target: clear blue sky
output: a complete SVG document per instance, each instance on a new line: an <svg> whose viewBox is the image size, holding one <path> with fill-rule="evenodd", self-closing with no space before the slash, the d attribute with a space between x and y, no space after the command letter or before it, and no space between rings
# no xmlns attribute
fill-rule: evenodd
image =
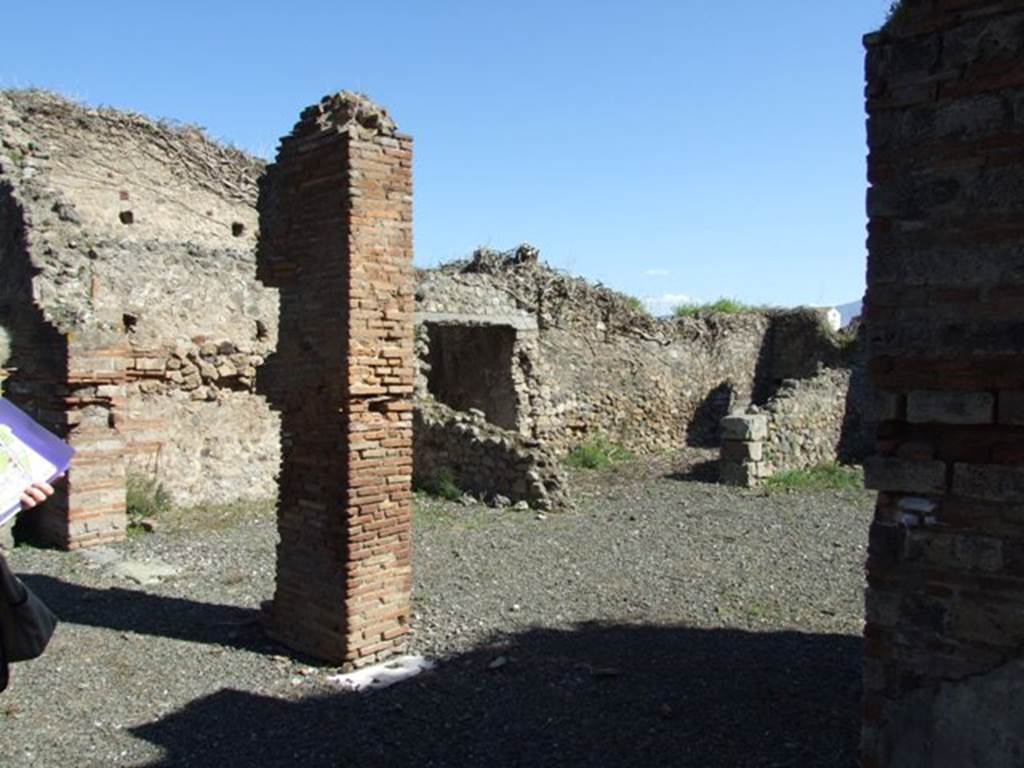
<svg viewBox="0 0 1024 768"><path fill-rule="evenodd" d="M636 0L630 3L596 0L477 2L394 0L387 2L145 2L54 0L46 3L6 2L0 31L0 87L44 86L81 100L201 124L214 136L270 157L302 107L337 89L362 90L389 109L403 130L415 136L415 231L417 264L428 265L467 254L480 243L503 249L528 240L554 265L644 298L683 295L704 301L726 294L749 302L833 304L861 298L864 278L864 138L862 34L881 25L890 0Z"/></svg>

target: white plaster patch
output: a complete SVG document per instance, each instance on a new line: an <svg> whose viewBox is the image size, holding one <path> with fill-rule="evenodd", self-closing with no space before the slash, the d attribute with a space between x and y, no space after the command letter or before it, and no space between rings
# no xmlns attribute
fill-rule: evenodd
<svg viewBox="0 0 1024 768"><path fill-rule="evenodd" d="M336 685L345 690L363 692L385 688L416 676L422 672L436 668L436 662L417 655L408 655L357 670L353 672L326 677L326 681Z"/></svg>

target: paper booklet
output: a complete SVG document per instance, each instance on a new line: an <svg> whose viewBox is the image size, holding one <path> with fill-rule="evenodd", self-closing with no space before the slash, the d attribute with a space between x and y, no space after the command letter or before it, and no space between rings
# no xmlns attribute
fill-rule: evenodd
<svg viewBox="0 0 1024 768"><path fill-rule="evenodd" d="M29 416L5 399L0 398L0 527L11 520L20 510L20 496L33 482L50 482L66 471L75 452L72 448L33 420Z"/></svg>

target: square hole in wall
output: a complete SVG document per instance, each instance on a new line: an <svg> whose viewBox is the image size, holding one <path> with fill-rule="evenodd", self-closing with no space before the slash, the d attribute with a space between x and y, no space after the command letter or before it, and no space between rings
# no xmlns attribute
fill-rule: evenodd
<svg viewBox="0 0 1024 768"><path fill-rule="evenodd" d="M484 412L489 422L507 429L517 429L517 401L512 369L516 330L509 326L440 324L428 323L429 355L428 389L436 399L458 410L478 409Z"/></svg>

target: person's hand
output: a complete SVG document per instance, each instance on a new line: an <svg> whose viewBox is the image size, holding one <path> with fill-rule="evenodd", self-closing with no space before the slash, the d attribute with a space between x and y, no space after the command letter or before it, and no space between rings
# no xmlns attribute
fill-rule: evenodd
<svg viewBox="0 0 1024 768"><path fill-rule="evenodd" d="M49 483L40 482L31 485L21 494L20 501L23 509L31 509L54 494L54 488Z"/></svg>

